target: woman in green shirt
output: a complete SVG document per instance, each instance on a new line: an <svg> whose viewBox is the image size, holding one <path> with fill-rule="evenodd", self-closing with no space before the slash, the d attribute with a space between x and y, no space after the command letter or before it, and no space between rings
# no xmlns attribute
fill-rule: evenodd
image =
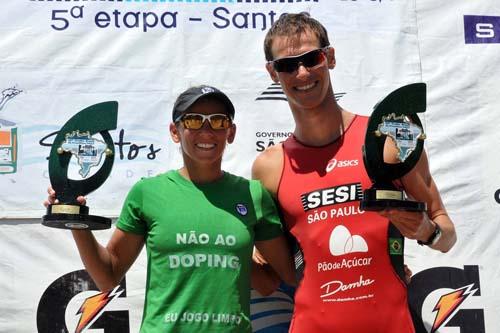
<svg viewBox="0 0 500 333"><path fill-rule="evenodd" d="M131 189L124 204L114 232L106 247L99 244L90 231L76 230L72 232L85 267L102 292L117 286L146 244L148 263L145 301L141 333L165 332L251 332L249 308L250 296L250 276L257 281L253 286L267 285L260 281L272 278L251 259L254 245L283 280L290 284L294 283L293 267L282 231L277 211L272 198L259 182L236 176L222 170L221 163L225 145L233 142L236 130L233 105L227 96L218 89L208 86L196 86L188 89L179 96L174 104L170 133L173 141L181 145L184 165L178 170L171 170L157 176L140 180ZM54 192L50 191L48 203L54 201Z"/></svg>

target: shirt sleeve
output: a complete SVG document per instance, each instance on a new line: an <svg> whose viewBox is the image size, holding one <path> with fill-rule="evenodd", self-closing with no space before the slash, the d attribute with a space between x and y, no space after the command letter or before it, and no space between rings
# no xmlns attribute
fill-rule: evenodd
<svg viewBox="0 0 500 333"><path fill-rule="evenodd" d="M141 235L146 235L147 231L147 225L143 219L142 213L143 201L143 180L141 180L132 187L127 196L124 203L119 217L116 224L117 228L123 231Z"/></svg>
<svg viewBox="0 0 500 333"><path fill-rule="evenodd" d="M255 226L255 241L262 241L275 238L283 234L282 226L278 212L274 201L269 193L262 185L259 181L251 181L254 185L255 191L252 191L254 196L254 201L256 206L257 222Z"/></svg>

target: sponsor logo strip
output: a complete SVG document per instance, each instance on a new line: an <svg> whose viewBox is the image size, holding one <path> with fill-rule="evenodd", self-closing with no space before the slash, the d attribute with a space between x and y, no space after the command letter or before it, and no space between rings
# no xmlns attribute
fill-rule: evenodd
<svg viewBox="0 0 500 333"><path fill-rule="evenodd" d="M303 207L304 211L330 205L338 204L360 200L362 196L362 189L360 183L349 184L341 185L334 187L322 189L307 193L301 195L301 200Z"/></svg>
<svg viewBox="0 0 500 333"><path fill-rule="evenodd" d="M470 44L500 43L500 16L486 16L468 15L464 15L464 24L465 44Z"/></svg>
<svg viewBox="0 0 500 333"><path fill-rule="evenodd" d="M376 281L369 278L365 278L361 274L358 281L347 283L342 281L336 280L328 282L324 284L320 287L323 293L320 297L326 302L331 301L354 301L373 297L373 294L359 295L355 297L351 297L338 299L330 298L332 296L336 294L351 291L357 289L366 289L363 288L371 285Z"/></svg>

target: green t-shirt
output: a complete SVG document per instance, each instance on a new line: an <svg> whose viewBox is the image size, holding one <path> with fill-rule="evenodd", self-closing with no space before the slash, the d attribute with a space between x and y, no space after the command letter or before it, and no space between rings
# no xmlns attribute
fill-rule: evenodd
<svg viewBox="0 0 500 333"><path fill-rule="evenodd" d="M145 236L148 261L145 304L141 329L142 333L177 332L252 332L249 314L250 290L250 266L254 240L270 240L281 234L281 224L272 198L259 182L232 175L226 172L222 178L210 184L196 184L185 179L178 172L173 170L158 176L141 180L133 186L124 204L117 226L121 230Z"/></svg>

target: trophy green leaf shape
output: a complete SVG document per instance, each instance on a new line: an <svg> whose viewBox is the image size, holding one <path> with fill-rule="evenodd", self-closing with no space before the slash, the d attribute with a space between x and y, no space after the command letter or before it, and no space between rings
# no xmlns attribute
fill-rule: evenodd
<svg viewBox="0 0 500 333"><path fill-rule="evenodd" d="M374 185L369 189L365 190L360 205L362 210L377 211L391 208L412 211L425 211L426 203L408 200L403 191L398 189L394 186L393 181L400 178L409 172L417 163L423 151L424 141L426 137L417 113L426 112L426 83L414 83L399 88L392 92L375 106L368 123L363 150L363 159L366 170ZM397 150L398 163L385 163L384 158L384 147L387 139L392 140Z"/></svg>
<svg viewBox="0 0 500 333"><path fill-rule="evenodd" d="M84 196L100 187L108 177L112 169L115 154L114 143L108 131L116 129L117 123L118 103L114 101L108 101L90 106L82 110L69 119L60 130L54 140L49 157L49 176L51 185L56 193L57 204L52 204L47 207L47 214L42 217L42 224L49 227L64 229L82 229L97 230L110 228L112 219L89 214L89 208L77 202L77 196ZM68 179L68 167L72 157L76 158L79 168L79 173L83 180ZM89 177L91 168L99 166L103 162L99 170ZM92 137L99 133L102 139Z"/></svg>

